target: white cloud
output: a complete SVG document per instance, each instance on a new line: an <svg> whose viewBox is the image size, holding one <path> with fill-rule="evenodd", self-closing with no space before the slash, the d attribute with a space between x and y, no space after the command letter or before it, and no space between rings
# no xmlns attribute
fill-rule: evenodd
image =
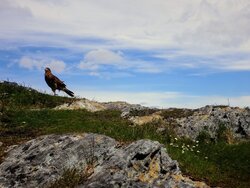
<svg viewBox="0 0 250 188"><path fill-rule="evenodd" d="M183 68L190 69L203 68L207 74L208 73L226 71L249 71L250 69L250 58L249 54L241 53L226 53L222 55L214 55L207 53L209 54L192 54L192 55L185 52L181 52L175 51L173 52L165 52L167 53L162 52L156 53L153 57L159 58L168 62L169 62L169 67L167 68ZM197 75L199 74L198 72Z"/></svg>
<svg viewBox="0 0 250 188"><path fill-rule="evenodd" d="M33 18L32 17L32 12L28 8L21 6L17 3L15 3L12 1L5 0L1 0L0 11L0 15L1 25L5 25L12 26L12 29L15 25L14 24L20 20L20 18L24 20L26 23L27 19ZM4 28L2 29L6 29L8 28Z"/></svg>
<svg viewBox="0 0 250 188"><path fill-rule="evenodd" d="M237 1L231 0L209 0L195 0L191 1L181 0L172 1L160 0L127 0L126 3L115 0L87 0L83 1L79 0L72 1L66 0L61 3L49 3L51 1L15 0L13 1L5 1L10 4L15 5L15 9L28 11L32 18L27 20L28 24L23 24L22 20L24 16L22 11L16 13L11 17L15 17L15 22L5 23L6 24L3 30L8 30L7 26L16 27L17 34L22 34L21 31L35 31L49 33L54 33L72 35L82 37L99 37L115 41L117 45L125 47L135 47L143 49L168 48L180 48L190 51L203 52L210 51L214 53L219 53L228 50L245 50L250 50L245 44L249 42L249 33L250 27L248 23L250 12L250 2L247 0L241 0ZM13 6L9 6L5 10L14 13Z"/></svg>
<svg viewBox="0 0 250 188"><path fill-rule="evenodd" d="M140 104L151 107L166 108L172 107L187 108L197 108L202 107L208 105L226 105L230 104L230 106L249 107L250 105L250 96L237 96L233 97L221 96L199 96L187 95L182 93L176 92L130 92L124 91L120 92L116 91L107 91L93 90L85 89L87 90L77 92L81 97L85 97L89 99L98 101L102 102L117 101L125 101L134 104Z"/></svg>
<svg viewBox="0 0 250 188"><path fill-rule="evenodd" d="M155 73L158 73L163 71L162 69L153 63L147 62L145 61L131 60L128 58L124 57L123 53L119 51L117 52L105 49L100 49L96 50L93 50L88 52L78 66L79 69L90 71L90 75L95 76L101 77L105 75L106 73L107 72L100 70L106 67L104 66L111 66L116 69L116 72L120 72L120 74L129 76L127 75L131 75L129 74L121 72L122 71L128 70L131 72Z"/></svg>
<svg viewBox="0 0 250 188"><path fill-rule="evenodd" d="M31 70L36 69L40 69L44 66L44 62L37 60L27 57L22 57L19 62L20 67L26 68Z"/></svg>
<svg viewBox="0 0 250 188"><path fill-rule="evenodd" d="M80 62L79 67L80 69L95 70L99 69L102 65L107 65L118 66L119 68L124 61L123 56L122 58L121 54L113 52L113 51L103 49L99 49L97 50L93 50L87 53L84 58L83 61Z"/></svg>
<svg viewBox="0 0 250 188"><path fill-rule="evenodd" d="M46 67L50 67L51 70L57 73L60 73L64 71L66 67L66 65L63 61L51 59L37 59L25 56L21 58L18 63L20 67L29 69L30 70L35 70L33 69L41 70L45 68Z"/></svg>
<svg viewBox="0 0 250 188"><path fill-rule="evenodd" d="M49 67L50 67L50 69L58 73L64 72L65 68L66 68L66 64L62 61L58 60L50 60L52 61L44 66Z"/></svg>
<svg viewBox="0 0 250 188"><path fill-rule="evenodd" d="M178 53L167 55L168 57L177 58L185 57L185 55L194 56L210 56L227 55L231 53L250 53L250 26L249 22L250 16L250 0L194 0L190 1L182 0L169 1L165 0L128 0L125 2L114 0L76 0L72 1L68 0L64 0L59 3L57 1L27 0L3 0L0 6L0 39L15 42L20 41L26 44L44 45L71 48L77 49L79 51L92 51L92 54L99 54L96 58L90 55L89 60L85 58L80 65L81 69L97 70L104 65L108 65L107 61L100 62L101 53L107 58L118 58L116 62L117 64L124 55L115 53L120 50L128 49L151 50L155 52L162 51L169 49L177 49ZM149 63L142 62L145 66L141 67L138 65L136 70L146 72L160 72L163 67L156 65L153 62ZM228 67L222 63L219 64L219 69L225 68L227 70L249 70L249 66L246 62L243 66L240 62L232 66ZM176 64L188 68L200 67L200 62L195 62L187 64ZM82 38L86 39L90 38L103 39L108 42L99 41L101 42L81 41ZM205 63L208 68L216 68L215 62ZM135 68L135 65L129 59L127 67ZM114 62L109 61L109 65L116 66ZM109 50L101 52L94 49ZM135 59L140 64L141 60ZM107 54L111 52L116 54Z"/></svg>
<svg viewBox="0 0 250 188"><path fill-rule="evenodd" d="M244 60L236 61L230 62L232 61L226 62L224 62L224 64L223 68L229 70L250 70L250 59L248 60Z"/></svg>
<svg viewBox="0 0 250 188"><path fill-rule="evenodd" d="M166 70L166 68L161 66L162 65L158 65L153 63L140 61L136 61L133 65L134 65L135 71L136 72L149 73L153 74L154 73L158 73L162 72Z"/></svg>
<svg viewBox="0 0 250 188"><path fill-rule="evenodd" d="M98 49L100 50L95 50L88 52L85 56L85 61L90 62L92 62L102 64L109 64L118 63L123 61L121 54L113 52L113 51L102 49Z"/></svg>

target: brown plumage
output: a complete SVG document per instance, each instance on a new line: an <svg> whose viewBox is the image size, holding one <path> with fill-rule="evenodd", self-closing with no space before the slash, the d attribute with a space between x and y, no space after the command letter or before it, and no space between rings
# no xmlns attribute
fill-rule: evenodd
<svg viewBox="0 0 250 188"><path fill-rule="evenodd" d="M51 71L48 67L46 68L45 69L45 80L47 84L52 90L54 93L55 96L56 94L56 90L62 90L69 95L69 96L74 97L74 93L66 88L66 86L63 81L62 81L54 75L53 75Z"/></svg>

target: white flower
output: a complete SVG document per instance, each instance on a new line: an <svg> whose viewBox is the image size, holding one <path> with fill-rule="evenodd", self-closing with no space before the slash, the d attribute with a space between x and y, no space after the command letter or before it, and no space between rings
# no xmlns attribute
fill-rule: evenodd
<svg viewBox="0 0 250 188"><path fill-rule="evenodd" d="M208 159L207 155L205 158L206 159Z"/></svg>
<svg viewBox="0 0 250 188"><path fill-rule="evenodd" d="M194 146L196 145L192 146L194 148L197 146Z"/></svg>
<svg viewBox="0 0 250 188"><path fill-rule="evenodd" d="M198 151L197 149L197 153L200 153L199 149Z"/></svg>
<svg viewBox="0 0 250 188"><path fill-rule="evenodd" d="M173 139L178 140L176 137Z"/></svg>
<svg viewBox="0 0 250 188"><path fill-rule="evenodd" d="M182 155L184 152L184 150L182 150Z"/></svg>
<svg viewBox="0 0 250 188"><path fill-rule="evenodd" d="M174 143L170 143L170 146L174 145L172 144Z"/></svg>
<svg viewBox="0 0 250 188"><path fill-rule="evenodd" d="M197 143L199 143L198 139L196 142Z"/></svg>

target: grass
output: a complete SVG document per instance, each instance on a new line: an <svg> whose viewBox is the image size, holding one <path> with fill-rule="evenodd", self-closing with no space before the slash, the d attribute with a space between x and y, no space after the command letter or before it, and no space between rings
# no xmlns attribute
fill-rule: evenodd
<svg viewBox="0 0 250 188"><path fill-rule="evenodd" d="M64 110L58 111L48 109L44 109L39 111L27 110L14 111L10 112L11 116L11 120L8 125L2 128L0 141L5 143L12 139L12 141L20 141L45 134L51 134L91 132L103 134L124 142L129 142L140 139L146 138L158 141L165 144L171 157L179 162L184 173L191 176L196 180L203 180L212 186L231 187L246 187L250 182L250 163L249 159L250 153L250 143L248 142L233 145L229 145L224 142L214 143L199 142L199 144L193 152L189 150L182 153L182 144L193 146L195 143L187 139L178 140L176 141L173 136L169 139L166 134L162 134L156 133L157 124L148 124L140 126L131 127L131 123L127 120L120 118L120 111L111 111L111 110L96 112L94 113L83 110L71 111ZM178 148L170 145L170 143L178 144ZM196 153L198 149L200 152Z"/></svg>
<svg viewBox="0 0 250 188"><path fill-rule="evenodd" d="M187 109L183 109L173 108L172 109L168 109L162 110L161 116L162 114L163 118L168 120L169 119L173 119L187 117L192 116L196 110Z"/></svg>
<svg viewBox="0 0 250 188"><path fill-rule="evenodd" d="M12 118L11 119L7 126L2 127L2 137L16 136L25 137L34 134L38 135L49 134L75 133L84 132L88 132L104 134L112 137L118 140L125 141L130 141L143 138L150 138L159 136L154 132L155 128L149 125L143 126L129 127L131 126L131 122L127 120L120 117L121 112L113 110L109 110L96 112L92 113L85 110L61 110L59 111L47 109L36 111L27 110L13 111L8 112Z"/></svg>
<svg viewBox="0 0 250 188"><path fill-rule="evenodd" d="M1 108L14 109L12 108L18 109L16 108L22 109L24 108L29 109L52 108L64 103L69 102L71 102L76 99L74 99L66 97L53 96L46 94L41 93L31 88L16 84L17 83L13 82L3 81L5 82L0 82L0 110L4 110Z"/></svg>
<svg viewBox="0 0 250 188"><path fill-rule="evenodd" d="M230 145L223 141L224 135L224 126L219 129L220 138L219 142L211 142L205 133L199 137L199 143L186 139L176 139L171 129L171 126L167 127L165 132L157 133L156 130L159 126L159 122L155 122L139 126L134 126L127 120L120 117L121 112L113 110L108 110L97 112L89 112L85 110L77 110L73 111L63 110L57 111L50 108L73 99L47 95L40 93L34 90L25 88L21 86L8 84L4 86L0 84L1 97L6 90L8 94L1 98L0 129L0 141L3 145L0 149L0 163L5 154L4 151L8 145L18 144L30 139L35 138L40 135L49 134L75 133L90 132L104 134L123 142L132 142L132 141L145 138L158 141L166 146L169 154L172 158L178 161L184 174L189 176L196 180L202 180L212 186L217 186L230 188L237 187L249 187L250 181L250 142L244 142ZM81 181L78 171L71 169L66 169L65 174L62 179L57 181L55 185L70 185L75 182ZM194 111L175 110L165 111L165 119L172 118L185 117L191 115ZM145 111L146 115L152 113L151 111ZM27 99L33 97L31 102ZM19 92L22 93L19 98ZM41 108L40 110L33 110Z"/></svg>
<svg viewBox="0 0 250 188"><path fill-rule="evenodd" d="M54 182L52 182L52 184L47 187L50 188L71 188L76 187L81 184L83 184L92 173L90 172L88 168L84 169L84 170L76 168L73 168L69 169L65 169L61 177Z"/></svg>
<svg viewBox="0 0 250 188"><path fill-rule="evenodd" d="M159 109L155 109L148 108L144 109L140 110L142 109L138 110L139 109L132 109L130 112L130 116L139 116L139 117L143 116L147 116L152 114L158 111L159 111Z"/></svg>
<svg viewBox="0 0 250 188"><path fill-rule="evenodd" d="M189 175L196 180L202 180L212 186L227 187L249 187L250 179L250 162L249 158L250 152L250 146L249 142L242 143L235 145L229 145L224 142L214 143L205 144L205 143L200 144L192 150L186 150L182 153L183 149L181 149L182 141L179 142L179 147L173 146L168 145L168 151L171 157L175 159L179 162L181 168L185 175Z"/></svg>

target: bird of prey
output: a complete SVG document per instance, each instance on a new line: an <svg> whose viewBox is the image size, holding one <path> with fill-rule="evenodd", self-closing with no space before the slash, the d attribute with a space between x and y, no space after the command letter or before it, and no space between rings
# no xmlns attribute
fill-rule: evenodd
<svg viewBox="0 0 250 188"><path fill-rule="evenodd" d="M69 95L69 96L74 97L74 93L66 88L66 86L63 81L62 81L54 75L52 73L50 69L51 68L46 67L45 70L45 80L47 84L52 90L55 96L56 94L56 90L62 90Z"/></svg>

